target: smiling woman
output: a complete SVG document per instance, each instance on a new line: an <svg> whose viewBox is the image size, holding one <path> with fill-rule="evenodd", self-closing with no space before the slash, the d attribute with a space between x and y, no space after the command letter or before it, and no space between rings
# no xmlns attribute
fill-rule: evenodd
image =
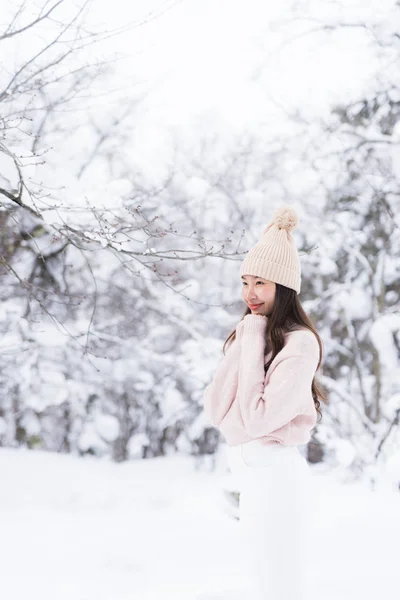
<svg viewBox="0 0 400 600"><path fill-rule="evenodd" d="M245 314L224 344L229 347L204 395L204 409L211 423L219 429L228 444L228 462L240 485L240 551L250 582L249 596L258 600L302 600L308 598L307 581L312 574L311 547L314 529L312 518L315 499L311 469L298 449L309 441L319 413L319 398L326 399L315 380L315 374L321 363L322 343L314 327L297 297L300 291L301 275L299 256L290 232L298 221L293 208L286 206L276 212L272 221L264 230L260 241L247 254L241 266L242 298L247 306Z"/></svg>

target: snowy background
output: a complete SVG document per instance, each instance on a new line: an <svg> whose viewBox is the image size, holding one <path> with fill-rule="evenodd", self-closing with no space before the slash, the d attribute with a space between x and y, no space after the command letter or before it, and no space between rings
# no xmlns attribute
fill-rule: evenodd
<svg viewBox="0 0 400 600"><path fill-rule="evenodd" d="M393 0L341 1L144 0L128 7L123 1L23 2L11 0L1 14L0 128L0 358L1 590L8 599L118 600L127 598L238 599L244 584L235 561L235 484L225 462L224 442L205 419L200 401L221 354L222 343L243 314L238 271L245 252L255 243L274 210L284 201L294 205L300 219L294 235L302 260L302 302L324 343L324 360L318 377L330 400L305 452L322 492L316 511L319 527L313 576L316 598L397 598L394 566L398 561L400 465L400 153L399 4Z"/></svg>

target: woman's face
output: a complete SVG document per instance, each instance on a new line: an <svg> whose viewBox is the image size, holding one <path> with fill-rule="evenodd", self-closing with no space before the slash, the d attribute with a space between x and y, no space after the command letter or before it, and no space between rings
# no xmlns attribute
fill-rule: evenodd
<svg viewBox="0 0 400 600"><path fill-rule="evenodd" d="M275 299L276 283L262 278L249 275L242 275L242 297L244 301L251 310L252 314L257 314L267 316L271 314Z"/></svg>

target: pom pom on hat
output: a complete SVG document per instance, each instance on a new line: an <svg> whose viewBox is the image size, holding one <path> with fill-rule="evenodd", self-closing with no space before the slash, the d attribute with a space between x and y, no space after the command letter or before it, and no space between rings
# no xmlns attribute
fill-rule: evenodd
<svg viewBox="0 0 400 600"><path fill-rule="evenodd" d="M279 230L283 229L289 232L293 230L296 226L298 222L298 218L296 213L294 209L290 206L286 205L278 208L275 212L271 223L264 229L263 233L266 233L271 226L271 225L275 225Z"/></svg>

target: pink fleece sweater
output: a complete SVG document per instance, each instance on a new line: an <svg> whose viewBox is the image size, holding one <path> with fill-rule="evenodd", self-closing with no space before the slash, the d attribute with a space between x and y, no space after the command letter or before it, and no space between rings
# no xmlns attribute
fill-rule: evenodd
<svg viewBox="0 0 400 600"><path fill-rule="evenodd" d="M268 318L255 314L249 314L236 326L236 337L221 360L212 381L205 391L203 401L205 413L211 424L218 428L230 447L257 439L263 444L277 443L287 445L307 444L311 436L311 431L317 422L317 414L311 392L311 384L316 371L319 359L319 345L315 335L309 330L303 329L285 333L285 345L272 362L266 374L264 374L264 364L272 357L272 352L265 355L265 332Z"/></svg>

